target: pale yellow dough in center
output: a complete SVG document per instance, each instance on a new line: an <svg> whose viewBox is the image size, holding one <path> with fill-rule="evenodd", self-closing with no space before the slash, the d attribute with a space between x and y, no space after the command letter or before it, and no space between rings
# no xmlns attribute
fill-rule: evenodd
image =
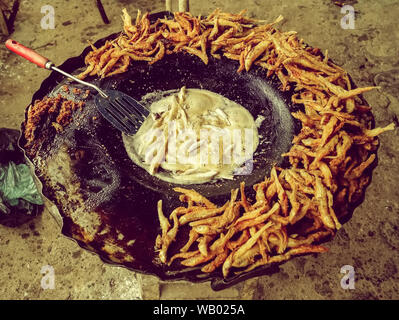
<svg viewBox="0 0 399 320"><path fill-rule="evenodd" d="M180 91L163 98L153 103L150 108L151 112L138 131L134 136L123 135L123 141L129 157L138 165L151 174L165 181L182 184L197 184L219 179L232 179L236 170L246 161L251 159L259 143L257 127L253 118L249 111L240 105L220 95L207 90L199 89L187 89L183 87Z"/></svg>

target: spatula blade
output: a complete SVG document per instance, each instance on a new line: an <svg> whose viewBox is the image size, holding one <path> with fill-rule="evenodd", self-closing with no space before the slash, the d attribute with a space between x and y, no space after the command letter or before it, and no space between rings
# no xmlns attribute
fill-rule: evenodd
<svg viewBox="0 0 399 320"><path fill-rule="evenodd" d="M130 96L122 92L114 90L103 90L109 98L105 98L98 94L95 98L95 105L104 118L111 123L114 127L123 132L130 135L134 135L140 127L145 119L150 113L148 109Z"/></svg>

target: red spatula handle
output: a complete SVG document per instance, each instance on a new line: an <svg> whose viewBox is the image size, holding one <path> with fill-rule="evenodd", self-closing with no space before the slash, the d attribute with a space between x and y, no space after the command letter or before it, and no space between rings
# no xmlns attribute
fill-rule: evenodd
<svg viewBox="0 0 399 320"><path fill-rule="evenodd" d="M50 69L50 68L52 64L50 60L42 56L33 50L26 47L14 40L10 39L5 42L7 48L17 54L29 61L33 62L33 63L42 68Z"/></svg>

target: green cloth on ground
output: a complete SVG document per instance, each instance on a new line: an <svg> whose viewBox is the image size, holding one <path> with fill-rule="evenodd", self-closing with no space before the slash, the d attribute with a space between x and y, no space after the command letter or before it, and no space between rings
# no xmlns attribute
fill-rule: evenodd
<svg viewBox="0 0 399 320"><path fill-rule="evenodd" d="M0 210L3 205L7 205L20 208L31 209L31 204L43 205L42 199L37 189L32 176L28 167L26 164L17 164L10 162L5 165L0 165L0 201L4 204L0 206Z"/></svg>

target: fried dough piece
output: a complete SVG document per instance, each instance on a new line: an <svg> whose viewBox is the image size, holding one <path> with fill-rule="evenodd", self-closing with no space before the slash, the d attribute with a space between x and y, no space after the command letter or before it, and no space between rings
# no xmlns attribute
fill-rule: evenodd
<svg viewBox="0 0 399 320"><path fill-rule="evenodd" d="M229 204L229 202L226 202L224 206L218 208L214 208L210 209L208 208L198 207L190 212L180 217L179 222L180 226L190 222L207 218L216 216L217 215L225 211Z"/></svg>
<svg viewBox="0 0 399 320"><path fill-rule="evenodd" d="M328 251L328 249L322 246L308 245L303 245L298 247L290 249L286 253L279 255L274 256L267 259L261 259L257 261L244 270L243 273L248 272L260 266L273 263L279 263L288 260L293 256L296 255L312 253L322 253Z"/></svg>
<svg viewBox="0 0 399 320"><path fill-rule="evenodd" d="M181 201L186 201L190 200L198 204L203 205L208 208L217 208L217 206L197 192L191 189L187 189L179 187L177 187L173 189L173 190L179 193L182 193L183 197L180 197Z"/></svg>
<svg viewBox="0 0 399 320"><path fill-rule="evenodd" d="M328 202L326 190L324 187L320 178L316 176L315 178L316 182L315 187L315 199L318 203L320 212L320 217L323 223L327 228L331 229L335 229L337 227L336 226L330 214L330 208Z"/></svg>
<svg viewBox="0 0 399 320"><path fill-rule="evenodd" d="M253 48L248 54L245 58L244 66L246 71L249 71L252 65L259 56L263 54L270 44L270 41L262 41Z"/></svg>

